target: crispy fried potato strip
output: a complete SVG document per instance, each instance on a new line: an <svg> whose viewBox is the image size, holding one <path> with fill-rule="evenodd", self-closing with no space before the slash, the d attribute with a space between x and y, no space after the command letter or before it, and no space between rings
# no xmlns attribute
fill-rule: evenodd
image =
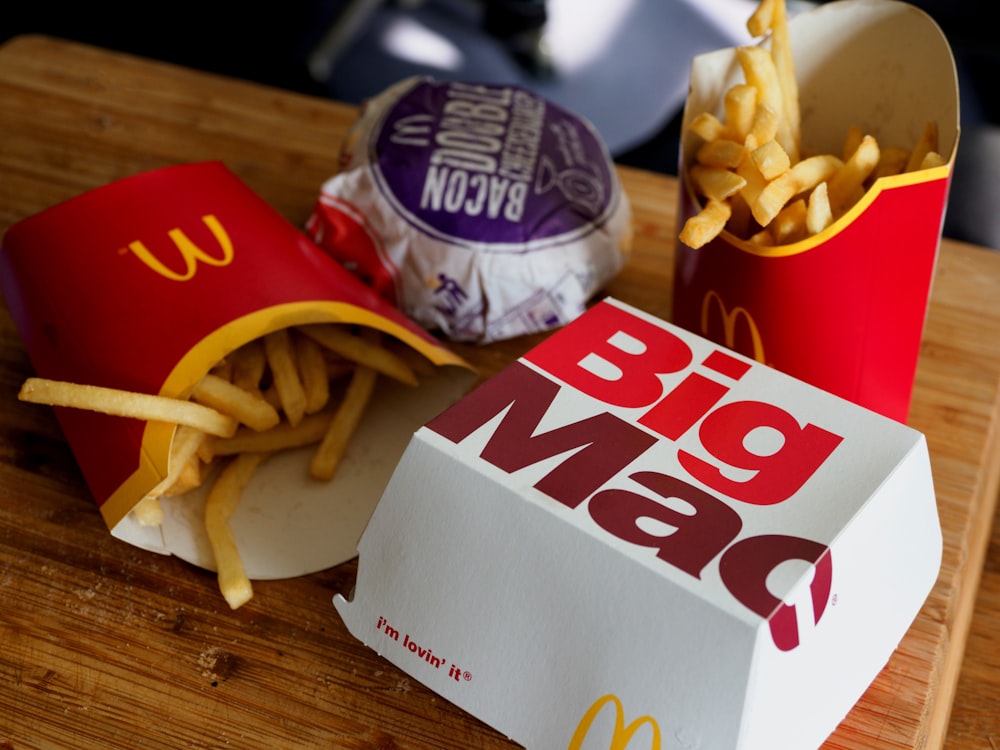
<svg viewBox="0 0 1000 750"><path fill-rule="evenodd" d="M222 471L212 486L205 503L204 514L205 528L217 567L218 585L223 596L232 609L237 609L253 597L252 585L245 571L243 560L229 521L254 473L259 465L268 457L265 453L244 453L233 458Z"/></svg>
<svg viewBox="0 0 1000 750"><path fill-rule="evenodd" d="M209 434L226 437L235 433L238 423L236 419L203 405L184 400L112 388L32 377L23 382L18 397L21 401L94 411L116 416L134 418L147 421L159 421L190 426Z"/></svg>

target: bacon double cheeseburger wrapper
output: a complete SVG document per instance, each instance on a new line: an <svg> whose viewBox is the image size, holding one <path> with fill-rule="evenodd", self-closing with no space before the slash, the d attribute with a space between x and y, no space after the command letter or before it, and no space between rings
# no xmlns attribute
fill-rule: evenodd
<svg viewBox="0 0 1000 750"><path fill-rule="evenodd" d="M928 15L908 4L887 0L839 0L797 15L788 24L800 94L802 152L839 154L852 124L875 136L881 146L914 147L928 122L937 123L943 166L879 179L853 208L821 233L791 245L764 248L726 232L696 251L678 241L674 285L673 322L821 388L900 421L906 422L959 134L959 102L954 61L946 39ZM686 126L703 111L721 115L724 93L743 78L733 50L727 49L694 58L684 118L681 175L686 175L699 139ZM688 183L680 192L679 227L700 208Z"/></svg>
<svg viewBox="0 0 1000 750"><path fill-rule="evenodd" d="M38 377L186 398L204 373L238 347L271 331L305 323L336 322L372 327L401 340L439 365L463 362L345 270L220 163L209 162L167 167L130 177L83 194L13 225L4 237L0 255L0 286ZM231 520L249 577L257 579L287 577L323 569L355 556L357 540L412 431L463 392L470 370L450 367L415 389L382 383L338 473L330 483L309 479L302 450L276 455L262 465ZM57 406L56 415L106 522L114 535L147 549L174 554L210 570L215 564L201 525L202 492L162 500L165 517L162 527L141 527L128 512L166 476L174 426Z"/></svg>
<svg viewBox="0 0 1000 750"><path fill-rule="evenodd" d="M557 327L579 316L594 293L623 267L631 239L630 209L603 141L589 122L519 87L412 79L401 81L366 104L343 149L340 171L325 183L307 228L314 239L420 324L458 341L485 343Z"/></svg>

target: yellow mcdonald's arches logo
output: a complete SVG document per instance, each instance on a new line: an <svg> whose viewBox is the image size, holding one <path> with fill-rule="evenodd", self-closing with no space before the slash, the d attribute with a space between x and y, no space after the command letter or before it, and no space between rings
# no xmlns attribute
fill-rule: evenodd
<svg viewBox="0 0 1000 750"><path fill-rule="evenodd" d="M221 250L221 258L211 255L200 248L178 227L169 231L168 235L183 261L183 272L174 271L153 254L142 241L132 241L127 248L146 265L156 273L169 279L177 281L187 281L194 276L199 262L216 267L225 266L232 262L234 253L232 243L227 233L215 216L210 214L202 217L203 222L212 234Z"/></svg>
<svg viewBox="0 0 1000 750"><path fill-rule="evenodd" d="M612 704L615 712L613 732L608 750L639 750L635 748L627 748L636 733L644 726L649 726L652 734L650 745L650 750L661 750L661 739L659 725L652 716L641 716L626 725L623 704L617 696L612 694L607 694L596 700L585 713L578 725L571 739L568 750L580 750L597 717L607 704Z"/></svg>
<svg viewBox="0 0 1000 750"><path fill-rule="evenodd" d="M720 314L723 328L724 344L731 349L736 349L736 327L739 320L745 321L752 345L752 352L748 353L758 362L765 363L764 346L757 324L751 314L742 305L729 310L719 294L713 290L709 290L703 300L700 323L702 335L708 336L710 315L714 303Z"/></svg>

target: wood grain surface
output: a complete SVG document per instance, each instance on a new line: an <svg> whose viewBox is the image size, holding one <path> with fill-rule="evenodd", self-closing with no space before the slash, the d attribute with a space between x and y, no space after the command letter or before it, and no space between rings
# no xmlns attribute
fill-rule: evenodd
<svg viewBox="0 0 1000 750"><path fill-rule="evenodd" d="M172 557L145 552L110 537L49 409L18 403L15 392L32 370L5 307L0 310L0 748L201 748L494 749L515 747L510 741L435 695L351 637L331 606L333 594L350 591L357 563L292 580L257 582L252 602L232 612L218 593L214 576ZM991 536L1000 470L1000 254L945 240L934 286L910 422L927 435L946 541L939 582L890 663L824 747L994 750L1000 746L1000 531ZM222 160L290 221L302 225L324 180L334 172L339 145L356 112L346 106L42 37L21 37L0 48L0 229L82 191L158 166L209 159ZM625 168L619 170L634 208L636 237L631 262L606 291L663 318L669 317L677 184L670 178ZM495 371L538 342L538 336L460 351L488 372Z"/></svg>

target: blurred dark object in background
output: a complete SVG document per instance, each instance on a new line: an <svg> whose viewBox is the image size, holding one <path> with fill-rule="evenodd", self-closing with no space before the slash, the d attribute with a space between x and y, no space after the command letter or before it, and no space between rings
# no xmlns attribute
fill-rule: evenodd
<svg viewBox="0 0 1000 750"><path fill-rule="evenodd" d="M1000 250L1000 99L995 85L1000 78L1000 37L994 24L990 23L996 5L982 0L908 0L911 4L923 9L937 22L948 39L954 55L959 80L961 132L944 228L945 236Z"/></svg>
<svg viewBox="0 0 1000 750"><path fill-rule="evenodd" d="M754 0L535 0L301 0L279 4L196 3L178 0L168 4L52 3L7 3L0 19L0 41L22 33L42 33L304 93L357 103L405 75L437 72L423 62L391 56L377 45L408 20L410 32L421 27L450 44L454 76L523 84L596 122L618 163L676 175L679 124L689 60L694 54L735 43ZM985 0L910 0L937 20L954 51L960 82L962 131L945 228L947 236L1000 249L1000 101L993 88L1000 77L1000 37L988 20L993 9ZM594 58L576 70L561 69L555 41L567 14L609 26L603 48L595 45ZM317 49L338 35L324 75L315 70ZM793 12L810 3L788 0Z"/></svg>
<svg viewBox="0 0 1000 750"><path fill-rule="evenodd" d="M996 85L1000 78L1000 35L992 22L996 5L982 0L916 0L914 4L926 10L938 23L948 38L953 50L959 77L962 127L944 231L947 236L1000 250L1000 98Z"/></svg>
<svg viewBox="0 0 1000 750"><path fill-rule="evenodd" d="M629 164L665 172L676 171L677 146L675 118L685 98L689 61L694 54L732 44L735 30L741 34L754 0L427 0L301 0L274 5L260 4L202 3L180 0L168 4L46 3L7 5L0 23L1 37L36 32L356 104L404 77L421 74L444 78L520 84L589 119L598 127L614 156ZM723 17L721 21L705 14L709 4Z"/></svg>
<svg viewBox="0 0 1000 750"><path fill-rule="evenodd" d="M304 64L311 29L332 19L323 3L304 0L274 4L192 2L188 0L176 0L170 3L28 2L5 2L0 18L0 41L25 33L39 33L215 73L306 93L325 94L323 88L310 78Z"/></svg>

